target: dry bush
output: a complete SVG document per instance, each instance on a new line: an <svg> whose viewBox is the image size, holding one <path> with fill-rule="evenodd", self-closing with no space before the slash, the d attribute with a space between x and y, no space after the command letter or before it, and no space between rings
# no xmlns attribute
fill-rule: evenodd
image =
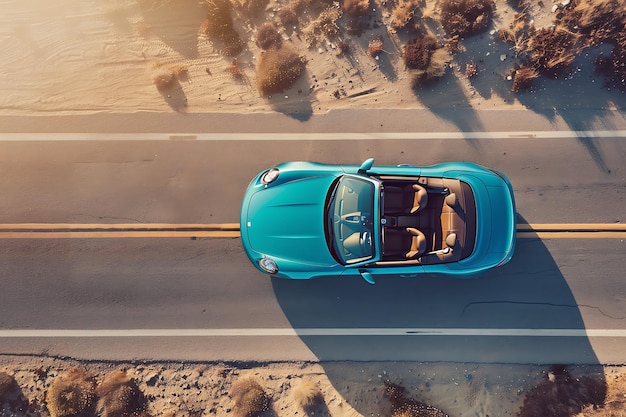
<svg viewBox="0 0 626 417"><path fill-rule="evenodd" d="M208 7L207 18L203 24L202 31L208 35L224 43L221 52L221 53L227 56L233 56L238 54L245 48L245 42L240 38L239 34L235 31L232 15L232 6L229 0L205 0Z"/></svg>
<svg viewBox="0 0 626 417"><path fill-rule="evenodd" d="M487 29L492 19L495 8L495 4L493 0L444 0L441 5L441 23L446 32L451 36L457 35L462 36L466 36L482 32Z"/></svg>
<svg viewBox="0 0 626 417"><path fill-rule="evenodd" d="M564 16L560 19L565 20L571 19L572 25L567 25L573 29L577 27L584 33L592 34L595 36L601 36L617 32L624 28L626 16L626 3L622 0L579 0L573 8L563 10Z"/></svg>
<svg viewBox="0 0 626 417"><path fill-rule="evenodd" d="M166 67L158 67L154 69L151 77L153 82L158 90L166 90L172 87L176 82L176 75L174 71L170 68Z"/></svg>
<svg viewBox="0 0 626 417"><path fill-rule="evenodd" d="M279 49L264 51L259 58L257 66L257 77L256 82L258 91L265 96L281 92L290 87L301 75L306 65L306 60L289 47L285 45Z"/></svg>
<svg viewBox="0 0 626 417"><path fill-rule="evenodd" d="M304 30L305 39L310 47L319 44L324 38L331 39L336 38L340 33L340 29L337 22L342 16L342 12L339 8L333 7L328 7L319 14L318 18L311 22Z"/></svg>
<svg viewBox="0 0 626 417"><path fill-rule="evenodd" d="M277 12L277 16L284 28L292 29L296 27L299 23L297 15L294 10L290 7L283 7Z"/></svg>
<svg viewBox="0 0 626 417"><path fill-rule="evenodd" d="M153 64L153 70L151 78L158 90L163 91L167 90L174 86L179 78L184 78L188 76L188 68L185 66L169 66L157 64Z"/></svg>
<svg viewBox="0 0 626 417"><path fill-rule="evenodd" d="M289 3L289 7L297 14L298 14L304 11L307 7L311 6L314 2L314 0L290 0Z"/></svg>
<svg viewBox="0 0 626 417"><path fill-rule="evenodd" d="M391 402L392 417L449 417L446 413L434 407L420 401L412 399L406 396L406 389L400 385L386 381L385 384L384 396Z"/></svg>
<svg viewBox="0 0 626 417"><path fill-rule="evenodd" d="M534 35L530 37L526 45L526 52L528 53L531 64L541 72L556 75L572 64L580 50L580 35L571 32L561 27L557 27L554 29L540 29Z"/></svg>
<svg viewBox="0 0 626 417"><path fill-rule="evenodd" d="M499 29L496 33L496 39L512 44L516 54L522 53L526 52L528 40L535 32L535 30L527 13L521 12L520 13L516 13L514 19L508 28Z"/></svg>
<svg viewBox="0 0 626 417"><path fill-rule="evenodd" d="M221 40L226 39L234 29L232 15L232 5L229 0L207 0L208 12L205 30L208 35L213 36Z"/></svg>
<svg viewBox="0 0 626 417"><path fill-rule="evenodd" d="M518 417L541 417L545 416L556 417L568 417L575 416L588 406L603 406L606 397L607 387L603 378L595 378L587 376L575 379L564 366L554 366L549 373L549 378L542 381L528 392L525 397Z"/></svg>
<svg viewBox="0 0 626 417"><path fill-rule="evenodd" d="M369 6L370 0L343 0L342 8L348 15L353 16L363 16L367 14L369 10Z"/></svg>
<svg viewBox="0 0 626 417"><path fill-rule="evenodd" d="M391 16L391 20L390 25L393 30L398 30L407 26L414 18L416 9L418 8L418 0L398 0L395 6L392 11Z"/></svg>
<svg viewBox="0 0 626 417"><path fill-rule="evenodd" d="M404 50L403 59L406 67L412 69L425 69L429 66L433 52L438 48L437 39L431 35L425 35L409 40Z"/></svg>
<svg viewBox="0 0 626 417"><path fill-rule="evenodd" d="M142 413L146 405L146 399L134 380L123 371L116 371L105 378L102 383L98 386L96 392L98 396L98 414L102 417L129 417L136 416Z"/></svg>
<svg viewBox="0 0 626 417"><path fill-rule="evenodd" d="M271 23L265 23L259 27L256 34L256 45L260 48L264 50L273 49L279 49L282 44L282 38L275 26Z"/></svg>
<svg viewBox="0 0 626 417"><path fill-rule="evenodd" d="M383 51L383 43L382 39L378 38L377 39L373 39L369 42L367 51L369 55L373 57L377 55Z"/></svg>
<svg viewBox="0 0 626 417"><path fill-rule="evenodd" d="M6 395L8 395L14 392L18 389L18 385L14 377L5 372L0 372L0 398Z"/></svg>
<svg viewBox="0 0 626 417"><path fill-rule="evenodd" d="M579 32L586 36L585 42L589 45L600 45L604 43L612 44L613 48L609 57L598 58L595 62L598 71L607 76L609 80L608 84L626 91L626 2L622 0L576 0L573 7L565 8L559 16L558 23L565 26L573 32Z"/></svg>
<svg viewBox="0 0 626 417"><path fill-rule="evenodd" d="M430 84L436 81L444 75L450 56L448 52L443 48L440 48L434 51L428 66L425 70L414 70L411 82L412 88L416 89Z"/></svg>
<svg viewBox="0 0 626 417"><path fill-rule="evenodd" d="M244 378L236 381L231 388L230 395L233 400L233 408L237 416L246 417L254 417L260 415L269 409L270 399L265 392L262 386L255 380L251 378Z"/></svg>
<svg viewBox="0 0 626 417"><path fill-rule="evenodd" d="M535 69L531 67L526 66L522 66L513 72L513 80L512 91L517 92L530 89L532 86L535 79L539 77L539 72Z"/></svg>
<svg viewBox="0 0 626 417"><path fill-rule="evenodd" d="M323 401L323 396L318 384L307 378L303 378L293 392L293 397L296 403L297 404L306 411L310 411L321 402Z"/></svg>
<svg viewBox="0 0 626 417"><path fill-rule="evenodd" d="M94 376L87 373L81 368L75 368L65 373L56 377L46 392L46 397L47 407L51 417L60 417L85 416L92 413L95 405L96 393L96 384Z"/></svg>
<svg viewBox="0 0 626 417"><path fill-rule="evenodd" d="M586 417L620 417L626 414L626 376L623 374L612 374L609 372L605 377L607 384L607 393L603 407L598 407L593 405L589 405L584 408L580 415Z"/></svg>

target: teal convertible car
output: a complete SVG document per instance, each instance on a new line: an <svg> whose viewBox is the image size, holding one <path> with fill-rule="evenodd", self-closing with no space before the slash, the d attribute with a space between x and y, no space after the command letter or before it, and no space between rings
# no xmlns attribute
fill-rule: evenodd
<svg viewBox="0 0 626 417"><path fill-rule="evenodd" d="M241 240L247 256L258 269L275 277L298 279L359 275L369 283L374 283L376 277L395 275L410 277L426 273L471 277L484 270L502 265L510 260L514 251L516 230L516 210L511 182L500 172L467 162L451 162L430 166L373 166L374 159L368 159L360 166L347 166L302 162L287 162L259 173L250 183L244 195L240 218Z"/></svg>

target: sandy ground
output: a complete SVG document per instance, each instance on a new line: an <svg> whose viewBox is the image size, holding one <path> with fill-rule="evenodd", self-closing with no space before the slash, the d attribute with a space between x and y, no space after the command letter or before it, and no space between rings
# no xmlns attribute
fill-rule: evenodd
<svg viewBox="0 0 626 417"><path fill-rule="evenodd" d="M59 0L52 3L39 0L0 0L0 91L0 113L5 114L63 114L101 112L171 111L200 113L211 112L282 112L301 116L341 108L438 108L470 107L483 109L500 108L593 108L624 109L626 101L624 93L605 88L603 78L593 74L592 58L609 46L586 50L562 79L552 80L542 76L530 92L511 93L510 71L519 60L512 45L495 40L495 31L512 23L515 11L507 0L498 0L493 23L488 31L462 41L464 51L451 55L445 75L435 84L416 90L411 88L411 77L402 60L402 50L408 35L387 31L391 9L386 2L372 1L366 30L357 36L342 32L341 39L349 45L349 53L338 54L337 41L322 40L310 49L300 27L290 31L279 27L283 40L307 59L306 71L291 88L272 97L261 97L255 86L255 70L260 51L254 41L257 28L265 21L277 21L276 13L288 0L272 0L262 16L247 22L235 15L236 30L247 43L246 49L236 57L241 73L239 78L226 70L234 59L219 54L219 46L199 30L205 17L196 0L117 0ZM537 28L548 27L553 21L552 1L531 2L527 10ZM163 67L186 69L171 88L160 92L153 83L154 69ZM424 13L431 16L424 24L443 43L446 35L437 24L438 10L435 2L427 2ZM383 52L374 58L367 53L368 43L375 38L383 39ZM465 74L465 64L476 62L478 75L469 79ZM300 26L306 26L307 20L303 16Z"/></svg>
<svg viewBox="0 0 626 417"><path fill-rule="evenodd" d="M287 363L251 364L145 363L82 363L69 359L0 356L0 370L14 376L20 388L19 392L1 397L0 415L48 416L46 392L54 379L79 365L94 374L99 382L116 370L123 370L136 381L147 400L147 413L154 416L238 415L230 394L233 383L241 379L250 377L259 382L271 400L271 406L264 416L288 416L305 415L328 416L392 416L390 401L384 394L384 382L389 381L404 386L408 398L426 403L451 416L517 416L527 394L541 381L547 383L552 376L547 368L524 365L393 363ZM580 415L623 415L626 398L626 372L621 367L606 367L604 378L608 386L607 406L599 411L607 414L594 414L592 409ZM320 389L322 401L310 410L303 409L295 399L294 394L303 380L311 381ZM598 377L601 369L586 367L576 367L568 369L575 378L592 375ZM546 414L533 414L547 416L554 415L544 408ZM415 416L427 414L408 414Z"/></svg>

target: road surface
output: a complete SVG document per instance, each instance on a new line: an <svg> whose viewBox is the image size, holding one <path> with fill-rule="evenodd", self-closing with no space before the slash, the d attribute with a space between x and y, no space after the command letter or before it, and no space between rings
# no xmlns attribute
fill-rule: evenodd
<svg viewBox="0 0 626 417"><path fill-rule="evenodd" d="M386 360L536 363L624 363L626 348L626 243L623 235L520 237L512 262L473 281L442 278L406 279L391 277L371 287L358 278L294 282L267 279L249 264L237 237L169 236L133 236L127 231L115 236L11 236L0 233L0 353L38 353L96 359L254 360ZM501 170L511 178L516 194L519 223L561 225L589 223L606 227L626 221L626 144L621 126L587 130L565 123L565 128L502 129L482 134L454 130L412 131L400 124L383 132L348 131L323 137L304 128L292 137L263 125L265 136L194 133L183 129L142 132L61 132L24 128L22 119L13 132L5 123L0 138L0 226L36 223L76 231L84 225L219 225L237 223L243 189L258 171L283 161L296 160L357 164L372 155L378 164L411 163L425 165L447 160L468 160Z"/></svg>

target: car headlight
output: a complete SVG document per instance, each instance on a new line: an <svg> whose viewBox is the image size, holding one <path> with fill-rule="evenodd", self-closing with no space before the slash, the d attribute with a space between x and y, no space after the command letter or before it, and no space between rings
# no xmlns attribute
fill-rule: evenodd
<svg viewBox="0 0 626 417"><path fill-rule="evenodd" d="M271 168L271 169L264 173L261 177L261 182L266 185L269 184L277 179L279 175L279 170L276 168Z"/></svg>
<svg viewBox="0 0 626 417"><path fill-rule="evenodd" d="M278 272L278 267L276 263L276 262L271 259L265 257L259 260L259 265L262 269L270 274L274 274Z"/></svg>

